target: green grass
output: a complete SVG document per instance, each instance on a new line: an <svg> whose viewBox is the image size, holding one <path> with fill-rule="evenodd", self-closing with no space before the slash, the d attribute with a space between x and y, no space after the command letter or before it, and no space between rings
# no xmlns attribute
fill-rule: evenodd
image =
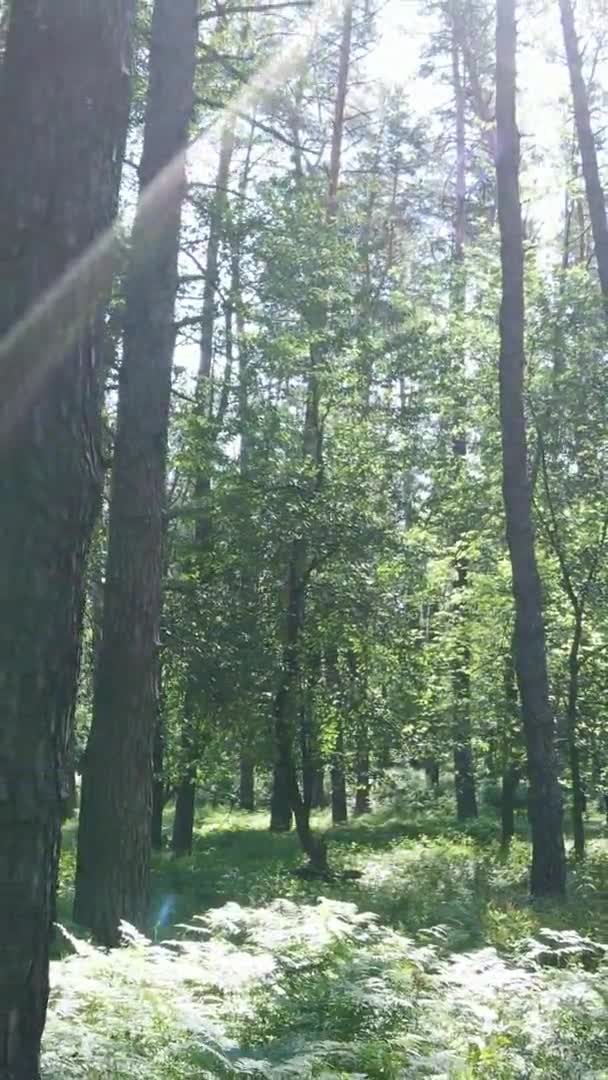
<svg viewBox="0 0 608 1080"><path fill-rule="evenodd" d="M608 1077L606 969L584 970L589 950L578 938L563 938L562 969L537 966L543 928L573 932L608 944L608 850L599 825L584 866L571 866L567 902L530 904L527 894L528 849L523 822L507 856L499 849L496 820L487 815L464 831L455 825L448 802L423 800L412 811L396 802L329 834L331 865L361 871L358 881L306 882L292 873L301 860L295 836L272 836L265 815L206 809L199 812L193 857L176 860L167 852L154 857L149 935L157 944L142 940L109 955L80 941L76 955L54 963L51 1013L46 1040L45 1080L233 1078L353 1077L388 1080L412 1076L499 1080ZM74 826L67 827L64 841L59 903L60 918L69 916L74 865ZM316 827L329 828L328 818L320 814Z"/></svg>

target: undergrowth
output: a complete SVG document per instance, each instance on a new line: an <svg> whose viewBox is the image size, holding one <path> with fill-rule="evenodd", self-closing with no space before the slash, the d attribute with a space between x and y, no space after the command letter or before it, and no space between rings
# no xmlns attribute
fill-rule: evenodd
<svg viewBox="0 0 608 1080"><path fill-rule="evenodd" d="M602 946L608 939L605 897L608 887L608 851L603 840L592 839L584 866L572 867L566 904L530 904L527 895L528 846L524 837L516 837L507 856L499 849L493 818L483 819L467 832L456 829L441 803L422 806L408 818L394 804L330 835L332 865L361 870L360 879L319 885L292 874L300 860L295 837L269 835L265 816L206 811L200 815L193 857L174 861L167 853L155 858L149 936L131 935L130 944L109 954L94 948L78 934L73 940L74 954L55 961L43 1075L46 1080L183 1080L190 1078L362 1078L442 1077L446 1080L608 1077L607 967ZM73 831L67 830L62 860L59 912L64 923L68 918L74 861Z"/></svg>

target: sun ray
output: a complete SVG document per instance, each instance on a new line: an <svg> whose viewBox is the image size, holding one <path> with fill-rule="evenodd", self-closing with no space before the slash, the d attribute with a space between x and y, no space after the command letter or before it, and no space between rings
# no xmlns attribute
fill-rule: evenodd
<svg viewBox="0 0 608 1080"><path fill-rule="evenodd" d="M99 236L82 255L69 265L63 274L7 333L0 342L0 439L6 439L42 389L46 377L76 345L109 295L113 277L125 258L124 216L119 215L111 227ZM212 125L199 135L163 169L141 195L137 208L137 250L131 249L130 258L143 261L162 232L171 203L171 195L181 183L184 155L199 147L233 115L236 119L271 96L291 75L305 65L321 27L338 18L344 3L334 0L320 0L312 8L296 34L260 69L218 115Z"/></svg>

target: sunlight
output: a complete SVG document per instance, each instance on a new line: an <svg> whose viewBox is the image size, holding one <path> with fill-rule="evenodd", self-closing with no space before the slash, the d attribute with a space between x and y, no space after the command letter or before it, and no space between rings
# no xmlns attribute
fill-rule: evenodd
<svg viewBox="0 0 608 1080"><path fill-rule="evenodd" d="M7 437L40 391L44 379L76 344L95 317L101 303L109 294L113 277L125 257L122 229L125 216L119 216L114 224L68 267L62 276L0 341L0 437ZM242 113L252 109L281 86L285 79L305 63L321 26L339 17L344 4L329 0L321 0L313 8L305 25L251 79L216 118L214 122L158 174L139 199L137 210L140 234L145 237L144 243L130 253L132 258L140 262L154 246L165 225L173 193L181 182L184 156L199 147L233 115L237 120Z"/></svg>

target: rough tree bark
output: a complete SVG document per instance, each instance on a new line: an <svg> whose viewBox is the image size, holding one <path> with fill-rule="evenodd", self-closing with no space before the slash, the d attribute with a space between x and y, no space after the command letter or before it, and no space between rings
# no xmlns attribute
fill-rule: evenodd
<svg viewBox="0 0 608 1080"><path fill-rule="evenodd" d="M107 300L105 275L100 294L89 294L86 321L73 298L48 312L44 335L31 324L25 353L17 336L5 337L110 224L115 213L129 102L131 0L101 5L95 0L22 0L12 5L0 87L0 135L3 149L0 176L0 385L3 413L0 423L0 502L4 510L0 538L0 890L0 1080L38 1080L39 1052L48 999L48 945L53 911L62 808L72 786L68 759L78 666L86 555L101 496L100 411L102 392L103 320L94 314Z"/></svg>
<svg viewBox="0 0 608 1080"><path fill-rule="evenodd" d="M566 871L562 823L562 804L554 745L554 724L550 706L540 580L536 563L523 398L524 334L523 238L519 186L519 136L516 120L516 25L514 0L498 0L496 43L496 100L497 146L496 166L502 273L499 375L503 486L507 537L512 569L515 610L515 660L526 743L529 784L529 815L532 837L531 892L536 896L564 894Z"/></svg>
<svg viewBox="0 0 608 1080"><path fill-rule="evenodd" d="M583 76L581 54L577 37L573 10L571 0L559 0L562 27L573 101L576 127L596 258L605 311L608 318L608 228L604 193L600 179L596 146L591 124L588 96Z"/></svg>
<svg viewBox="0 0 608 1080"><path fill-rule="evenodd" d="M93 723L84 763L74 914L76 921L90 928L98 940L109 946L117 944L121 919L141 926L146 924L151 833L152 748L157 709L157 654L160 630L163 515L168 420L174 340L174 316L181 209L185 188L185 145L193 104L193 86L197 37L197 0L156 0L151 30L150 73L140 183L143 192L171 160L178 163L164 192L163 222L152 247L138 215L134 224L132 260L127 282L123 356L111 494L103 637L96 681Z"/></svg>

